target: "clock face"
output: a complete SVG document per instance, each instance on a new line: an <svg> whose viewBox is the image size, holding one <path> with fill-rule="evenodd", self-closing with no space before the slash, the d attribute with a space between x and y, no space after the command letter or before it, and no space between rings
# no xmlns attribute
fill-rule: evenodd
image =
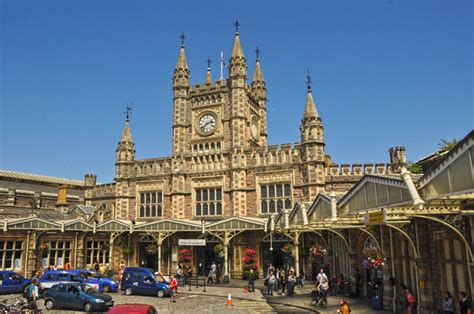
<svg viewBox="0 0 474 314"><path fill-rule="evenodd" d="M208 113L203 115L202 115L200 119L199 120L199 128L202 133L206 135L213 133L216 127L216 117L212 114Z"/></svg>
<svg viewBox="0 0 474 314"><path fill-rule="evenodd" d="M251 120L251 124L250 128L251 134L254 140L258 140L258 120L254 115Z"/></svg>

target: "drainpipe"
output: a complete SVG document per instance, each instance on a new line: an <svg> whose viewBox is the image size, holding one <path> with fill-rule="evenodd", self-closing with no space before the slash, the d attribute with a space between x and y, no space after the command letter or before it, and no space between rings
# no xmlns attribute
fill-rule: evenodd
<svg viewBox="0 0 474 314"><path fill-rule="evenodd" d="M331 199L331 220L332 222L336 222L337 220L337 210L336 195L334 191L332 191L330 195Z"/></svg>
<svg viewBox="0 0 474 314"><path fill-rule="evenodd" d="M78 268L77 265L77 258L78 242L78 232L76 232L75 235L74 252L74 263L73 267L77 269Z"/></svg>
<svg viewBox="0 0 474 314"><path fill-rule="evenodd" d="M415 208L420 210L423 209L424 202L421 198L416 188L412 179L411 172L407 170L406 166L401 166L401 173L400 173L403 180L407 186L410 193L411 197L413 200L413 204Z"/></svg>

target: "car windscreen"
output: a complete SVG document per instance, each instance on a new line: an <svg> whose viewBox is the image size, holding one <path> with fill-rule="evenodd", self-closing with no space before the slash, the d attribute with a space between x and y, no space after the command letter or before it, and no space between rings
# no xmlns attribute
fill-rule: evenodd
<svg viewBox="0 0 474 314"><path fill-rule="evenodd" d="M86 293L91 294L97 294L98 292L97 290L88 285L77 285L78 289Z"/></svg>

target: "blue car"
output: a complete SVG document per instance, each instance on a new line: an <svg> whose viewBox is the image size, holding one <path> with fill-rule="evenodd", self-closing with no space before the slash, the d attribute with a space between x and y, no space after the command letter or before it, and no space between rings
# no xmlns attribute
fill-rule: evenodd
<svg viewBox="0 0 474 314"><path fill-rule="evenodd" d="M12 271L6 270L2 270L0 273L0 293L4 294L5 293L22 293L27 286L31 284L31 280L27 279L20 275Z"/></svg>
<svg viewBox="0 0 474 314"><path fill-rule="evenodd" d="M81 283L86 284L90 286L95 289L100 290L100 287L97 280L89 280L85 274L78 270L53 270L45 272L43 276L41 277L40 282L41 290L44 292L51 288L54 285L61 283Z"/></svg>
<svg viewBox="0 0 474 314"><path fill-rule="evenodd" d="M110 296L105 294L101 294L95 289L86 284L76 283L62 283L53 285L44 296L46 309L51 310L57 308L80 310L83 310L87 312L99 311L106 312L109 308L113 306L114 302L113 298Z"/></svg>
<svg viewBox="0 0 474 314"><path fill-rule="evenodd" d="M94 270L89 270L86 269L82 270L77 270L85 275L87 278L87 283L91 283L98 284L99 286L99 290L105 293L112 292L116 292L118 289L118 282L111 278L106 276L99 272Z"/></svg>
<svg viewBox="0 0 474 314"><path fill-rule="evenodd" d="M147 268L133 267L127 267L124 271L122 279L121 290L125 292L126 295L138 294L139 295L153 295L157 296L161 298L170 294L170 288L169 283L165 281L160 278L161 282L156 278L152 270Z"/></svg>

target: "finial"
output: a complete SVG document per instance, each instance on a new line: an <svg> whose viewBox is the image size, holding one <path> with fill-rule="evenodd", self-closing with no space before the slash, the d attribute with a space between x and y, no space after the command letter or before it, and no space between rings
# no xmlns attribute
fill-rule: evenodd
<svg viewBox="0 0 474 314"><path fill-rule="evenodd" d="M210 70L210 67L212 62L209 56L207 60L207 62L206 60L208 67L207 69Z"/></svg>
<svg viewBox="0 0 474 314"><path fill-rule="evenodd" d="M239 28L240 24L237 18L236 19L234 23L235 29L236 29L236 33L239 33Z"/></svg>
<svg viewBox="0 0 474 314"><path fill-rule="evenodd" d="M259 57L260 53L260 51L258 47L258 45L255 51L256 55L256 61L260 61Z"/></svg>
<svg viewBox="0 0 474 314"><path fill-rule="evenodd" d="M307 88L309 92L311 89L312 82L309 70L307 70L307 77L306 75L307 80L304 82L307 84Z"/></svg>
<svg viewBox="0 0 474 314"><path fill-rule="evenodd" d="M127 103L126 108L125 107L126 111L124 112L126 115L126 121L128 122L130 118L130 113L131 115L132 110L131 106Z"/></svg>
<svg viewBox="0 0 474 314"><path fill-rule="evenodd" d="M184 42L186 38L186 37L183 32L180 36L181 42L181 47L184 48Z"/></svg>

